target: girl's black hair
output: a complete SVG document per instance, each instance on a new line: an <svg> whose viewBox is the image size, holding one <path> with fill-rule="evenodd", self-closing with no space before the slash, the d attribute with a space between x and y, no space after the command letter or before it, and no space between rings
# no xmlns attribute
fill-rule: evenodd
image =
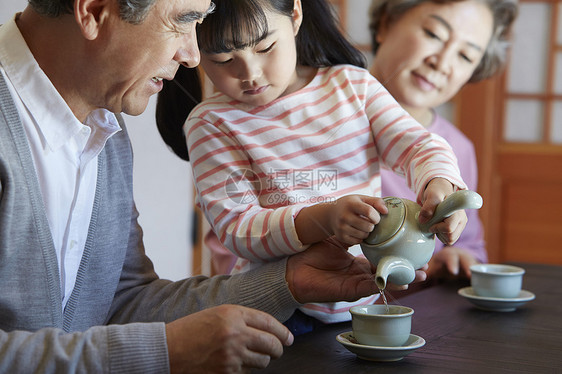
<svg viewBox="0 0 562 374"><path fill-rule="evenodd" d="M292 17L295 0L212 0L216 5L215 11L206 17L197 30L199 47L205 53L222 53L255 45L268 35L266 12L270 11ZM334 12L327 0L302 0L303 20L296 38L297 64L319 68L342 64L349 64L365 68L367 64L364 55L351 44L341 32ZM187 146L182 129L186 119L192 109L201 101L202 93L201 81L197 70L181 66L173 81L164 81L164 88L158 95L156 118L158 128L163 139L180 158L188 160Z"/></svg>
<svg viewBox="0 0 562 374"><path fill-rule="evenodd" d="M162 90L158 95L156 107L156 122L158 130L162 138L175 154L184 160L189 162L186 140L183 131L183 126L190 112L196 105L202 101L202 91L201 80L197 68L188 68L181 65L172 81L163 81L164 85Z"/></svg>

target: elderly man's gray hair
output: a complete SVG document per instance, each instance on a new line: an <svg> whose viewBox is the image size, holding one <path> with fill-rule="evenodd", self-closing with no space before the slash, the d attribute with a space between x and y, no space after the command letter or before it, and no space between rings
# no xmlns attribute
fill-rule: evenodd
<svg viewBox="0 0 562 374"><path fill-rule="evenodd" d="M151 8L157 0L115 0L118 2L120 10L120 15L122 19L133 24L137 24L142 23ZM43 15L51 17L58 17L64 14L73 14L74 0L29 0L30 6L37 12Z"/></svg>

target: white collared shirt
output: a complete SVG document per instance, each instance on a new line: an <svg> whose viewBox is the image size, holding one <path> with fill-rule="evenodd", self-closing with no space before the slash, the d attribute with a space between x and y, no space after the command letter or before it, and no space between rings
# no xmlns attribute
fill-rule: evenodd
<svg viewBox="0 0 562 374"><path fill-rule="evenodd" d="M114 114L104 109L94 110L87 118L84 124L77 119L33 57L13 18L0 28L0 73L3 74L13 98L28 139L56 252L59 268L63 310L74 288L79 267L85 247L94 200L97 177L97 159L107 140L121 129Z"/></svg>

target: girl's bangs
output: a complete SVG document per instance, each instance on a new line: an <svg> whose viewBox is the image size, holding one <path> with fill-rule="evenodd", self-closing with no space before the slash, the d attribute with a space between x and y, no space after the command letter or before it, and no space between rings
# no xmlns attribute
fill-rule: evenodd
<svg viewBox="0 0 562 374"><path fill-rule="evenodd" d="M253 46L257 44L267 36L268 32L268 27L267 18L263 8L263 2L252 0L250 1L228 0L226 1L217 1L217 6L214 12L210 15L199 25L197 30L199 47L205 53L227 53L231 51Z"/></svg>

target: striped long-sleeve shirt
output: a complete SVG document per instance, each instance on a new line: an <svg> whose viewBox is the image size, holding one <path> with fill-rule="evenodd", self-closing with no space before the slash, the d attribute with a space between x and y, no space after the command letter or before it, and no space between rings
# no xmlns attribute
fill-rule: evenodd
<svg viewBox="0 0 562 374"><path fill-rule="evenodd" d="M392 170L405 176L409 187L420 197L424 187L434 177L444 177L460 188L466 188L459 173L454 153L444 139L431 134L408 115L377 80L365 70L347 65L321 68L309 84L296 92L279 98L267 105L256 107L236 101L219 92L196 107L187 120L185 129L199 204L221 242L241 259L234 270L243 271L257 264L306 250L297 236L294 221L301 208L314 204L331 201L348 194L380 196L380 167L382 162Z"/></svg>

